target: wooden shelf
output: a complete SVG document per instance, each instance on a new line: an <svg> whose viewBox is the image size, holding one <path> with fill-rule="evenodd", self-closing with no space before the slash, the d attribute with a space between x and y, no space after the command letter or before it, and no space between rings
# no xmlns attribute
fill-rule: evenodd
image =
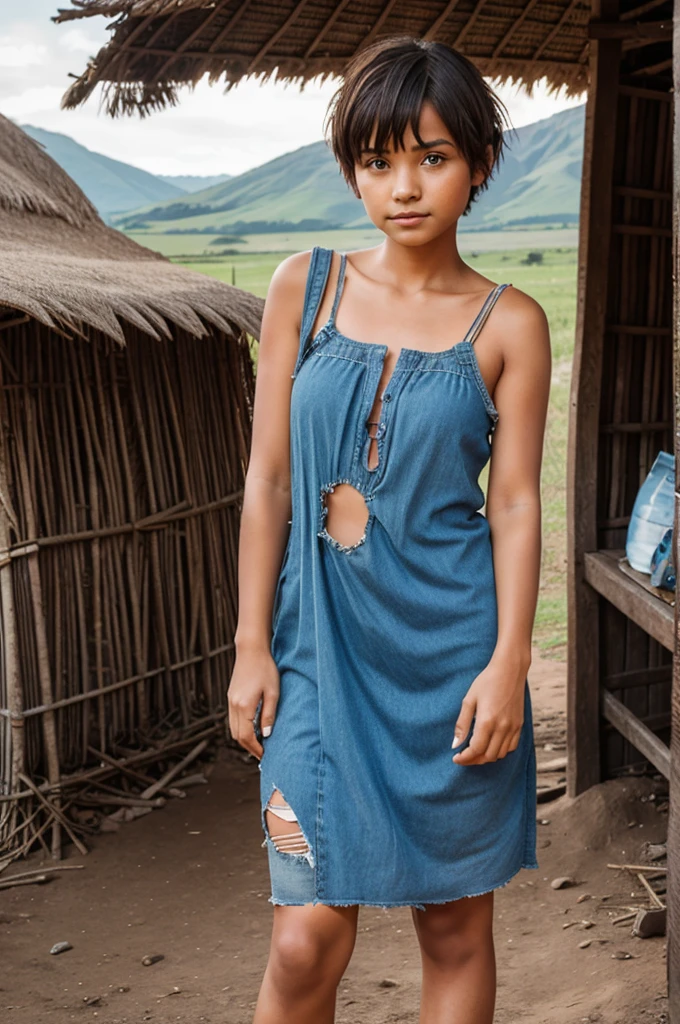
<svg viewBox="0 0 680 1024"><path fill-rule="evenodd" d="M674 594L651 585L649 575L635 571L628 563L623 548L584 553L584 570L586 581L601 595L670 651L674 651Z"/></svg>

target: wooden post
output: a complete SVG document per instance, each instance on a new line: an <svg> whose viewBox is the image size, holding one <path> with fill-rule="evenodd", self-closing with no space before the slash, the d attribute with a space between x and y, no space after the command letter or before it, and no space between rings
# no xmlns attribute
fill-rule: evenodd
<svg viewBox="0 0 680 1024"><path fill-rule="evenodd" d="M597 476L602 355L607 301L616 115L618 96L621 44L617 39L590 39L590 82L586 111L579 233L577 319L571 391L567 469L568 619L568 751L567 792L573 797L600 781L599 708L600 663L598 637L598 595L585 580L584 554L597 548L596 480ZM618 16L618 0L593 0L592 17L598 20L615 22Z"/></svg>
<svg viewBox="0 0 680 1024"><path fill-rule="evenodd" d="M23 682L18 661L18 644L11 561L8 552L13 539L12 530L16 533L17 518L11 506L8 467L9 459L7 447L8 419L5 404L5 394L0 386L0 606L3 635L4 661L2 671L5 677L8 710L11 715L8 731L11 750L10 772L8 780L10 793L19 788L19 777L26 769L26 749ZM13 804L8 831L17 824L18 805ZM4 367L0 363L0 385L3 383Z"/></svg>
<svg viewBox="0 0 680 1024"><path fill-rule="evenodd" d="M680 613L676 599L673 667L671 744L670 799L667 843L668 859L667 900L667 976L669 995L669 1024L680 1024ZM673 258L674 280L673 307L673 367L674 413L675 494L673 545L673 560L676 567L680 566L680 105L678 101L680 86L680 0L674 2L673 42L674 111L673 126Z"/></svg>

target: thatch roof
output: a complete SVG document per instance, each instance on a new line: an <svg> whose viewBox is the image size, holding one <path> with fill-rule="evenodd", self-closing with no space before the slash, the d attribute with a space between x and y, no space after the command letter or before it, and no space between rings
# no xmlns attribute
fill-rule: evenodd
<svg viewBox="0 0 680 1024"><path fill-rule="evenodd" d="M105 225L80 189L37 143L0 114L0 328L10 315L7 310L19 310L49 326L77 334L87 324L125 345L124 320L155 337L170 336L169 324L176 324L197 337L206 336L209 323L232 336L244 330L258 336L263 304L262 300L242 290L177 266Z"/></svg>
<svg viewBox="0 0 680 1024"><path fill-rule="evenodd" d="M586 88L588 71L588 24L591 13L591 0L416 0L71 0L73 6L59 11L56 22L98 15L115 18L111 40L94 58L64 96L64 106L73 107L83 102L100 82L104 83L106 110L111 114L134 111L142 113L177 102L177 86L194 83L207 72L212 82L223 78L228 88L249 74L303 83L315 76L341 75L348 59L366 44L384 35L405 34L442 40L463 51L492 81L520 81L530 88L545 75L552 90L564 86L569 94L578 94Z"/></svg>

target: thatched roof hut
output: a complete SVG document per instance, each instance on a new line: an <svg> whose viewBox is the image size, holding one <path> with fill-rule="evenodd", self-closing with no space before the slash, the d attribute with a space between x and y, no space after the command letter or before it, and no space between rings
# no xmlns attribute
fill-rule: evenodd
<svg viewBox="0 0 680 1024"><path fill-rule="evenodd" d="M249 447L254 378L248 336L258 332L263 301L237 289L175 266L104 225L82 192L31 138L0 116L0 618L0 867L33 845L52 825L53 851L58 850L61 826L79 843L77 822L60 811L60 800L72 801L85 785L122 770L144 777L140 766L192 748L223 728L226 683L231 671L236 613L236 557L241 495Z"/></svg>
<svg viewBox="0 0 680 1024"><path fill-rule="evenodd" d="M246 331L257 335L263 302L246 292L197 273L188 272L105 225L85 195L40 146L0 114L0 237L4 254L0 269L0 305L18 308L48 326L56 325L78 332L83 324L125 345L124 322L155 338L172 336L172 323L195 337L204 337L214 328L229 336Z"/></svg>
<svg viewBox="0 0 680 1024"><path fill-rule="evenodd" d="M381 35L406 34L439 39L461 49L488 76L500 81L517 80L528 86L545 75L553 88L564 86L569 94L578 94L587 87L589 0L507 0L502 4L476 0L431 0L414 4L413 0L236 0L73 0L73 7L61 10L55 20L62 21L98 15L115 18L111 39L69 89L63 103L72 108L85 100L100 82L104 84L107 111L113 115L134 110L142 114L177 101L177 86L194 83L207 72L211 81L223 80L229 87L249 73L302 83L316 76L341 75L350 56Z"/></svg>
<svg viewBox="0 0 680 1024"><path fill-rule="evenodd" d="M406 33L440 39L460 48L489 78L533 84L540 77L573 93L588 88L580 220L578 313L570 417L568 472L568 792L574 796L595 783L632 770L656 771L671 783L668 846L668 970L671 1024L680 1024L680 624L677 601L627 565L623 549L636 493L659 449L676 454L675 566L680 563L680 108L674 98L680 95L680 0L447 0L243 0L75 0L59 20L99 14L117 15L111 39L66 94L65 103L76 106L103 82L109 112L147 111L175 100L178 85L194 83L204 72L231 85L249 73L303 82L315 75L340 74L349 56L380 35Z"/></svg>

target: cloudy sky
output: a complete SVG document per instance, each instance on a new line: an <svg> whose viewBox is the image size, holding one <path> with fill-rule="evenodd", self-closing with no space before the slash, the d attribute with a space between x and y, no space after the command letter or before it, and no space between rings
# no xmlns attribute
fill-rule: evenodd
<svg viewBox="0 0 680 1024"><path fill-rule="evenodd" d="M99 109L99 95L93 95L84 106L74 111L60 110L61 97L71 81L68 74L81 73L88 59L108 40L107 20L100 17L55 25L50 19L60 6L69 7L69 0L1 0L0 13L0 112L20 124L29 124L70 136L89 148L159 174L237 174L322 137L322 126L325 108L336 86L331 80L322 85L310 82L302 92L296 87L245 81L225 95L221 86L199 82L196 89L183 91L180 106L143 118L125 116L114 121ZM537 87L532 98L512 85L496 89L509 110L513 127L537 121L585 101L585 97L566 99L562 94L548 96L545 88Z"/></svg>

